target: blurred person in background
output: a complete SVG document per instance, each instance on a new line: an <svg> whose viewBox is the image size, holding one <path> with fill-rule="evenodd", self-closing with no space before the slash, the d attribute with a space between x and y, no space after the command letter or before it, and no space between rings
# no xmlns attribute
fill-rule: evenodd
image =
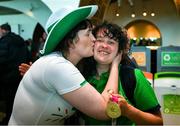
<svg viewBox="0 0 180 126"><path fill-rule="evenodd" d="M127 41L128 39L126 46L125 52L127 53L127 60L128 60L130 61L126 62L128 64L125 64L134 68L138 68L138 65L134 57L132 57L132 53L130 40L130 36L127 31L126 29L122 29L122 30L127 37Z"/></svg>
<svg viewBox="0 0 180 126"><path fill-rule="evenodd" d="M13 102L17 88L22 77L19 72L18 67L21 63L28 63L30 60L30 53L28 49L27 45L22 37L12 32L11 31L11 26L7 23L0 25L0 88L0 101L4 101L3 102L5 105L5 109L4 111L6 115L5 119L2 122L2 124L7 124L12 110Z"/></svg>

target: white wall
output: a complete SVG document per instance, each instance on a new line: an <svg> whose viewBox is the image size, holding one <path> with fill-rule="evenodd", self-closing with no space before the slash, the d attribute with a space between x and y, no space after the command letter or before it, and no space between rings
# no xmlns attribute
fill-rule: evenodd
<svg viewBox="0 0 180 126"><path fill-rule="evenodd" d="M11 25L11 29L13 33L14 32L20 35L21 36L25 39L32 38L32 37L34 30L35 27L37 23L37 21L23 14L18 14L20 15L12 15L0 16L0 24L2 24L7 22Z"/></svg>
<svg viewBox="0 0 180 126"><path fill-rule="evenodd" d="M44 27L49 16L50 16L51 12L51 11L45 4L40 1L42 0L13 0L15 1L10 1L0 2L0 6L8 7L19 11L23 13L22 14L10 15L1 15L0 18L0 24L8 22L11 26L12 24L12 31L17 32L17 27L15 26L21 26L19 27L20 29L19 34L25 39L32 38L32 37L36 24L39 23Z"/></svg>
<svg viewBox="0 0 180 126"><path fill-rule="evenodd" d="M0 15L0 24L6 23L7 22L11 25L12 29L13 32L18 33L25 39L32 38L32 37L36 24L39 23L45 28L45 23L46 25L47 20L51 13L62 7L67 6L71 6L76 7L80 4L79 3L80 0L14 0L12 1L6 1L0 2L0 6L2 6L14 9L19 11L23 13L24 14L10 15Z"/></svg>

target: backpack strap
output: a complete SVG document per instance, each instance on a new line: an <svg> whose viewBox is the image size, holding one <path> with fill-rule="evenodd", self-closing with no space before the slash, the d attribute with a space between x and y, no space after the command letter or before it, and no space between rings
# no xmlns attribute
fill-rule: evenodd
<svg viewBox="0 0 180 126"><path fill-rule="evenodd" d="M121 80L122 87L124 91L126 96L130 102L134 105L135 105L134 96L134 92L136 85L136 79L134 71L134 68L126 65L121 65L120 72L119 72Z"/></svg>

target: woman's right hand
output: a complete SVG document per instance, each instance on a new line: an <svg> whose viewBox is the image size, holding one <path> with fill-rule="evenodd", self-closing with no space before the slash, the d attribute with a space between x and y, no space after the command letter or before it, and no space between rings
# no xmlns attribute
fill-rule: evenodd
<svg viewBox="0 0 180 126"><path fill-rule="evenodd" d="M29 64L23 63L19 66L19 70L21 75L23 76L28 70L32 64L32 62L29 62Z"/></svg>

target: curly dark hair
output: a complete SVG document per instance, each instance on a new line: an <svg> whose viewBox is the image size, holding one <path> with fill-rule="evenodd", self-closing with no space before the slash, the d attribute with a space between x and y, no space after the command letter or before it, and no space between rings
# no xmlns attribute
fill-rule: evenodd
<svg viewBox="0 0 180 126"><path fill-rule="evenodd" d="M105 21L106 22L104 22L101 24L95 27L93 31L94 36L96 37L98 36L96 36L99 31L102 30L104 37L107 37L116 41L119 43L119 51L125 50L126 48L126 46L129 40L128 40L127 36L124 32L122 28L116 24L110 23L109 23Z"/></svg>
<svg viewBox="0 0 180 126"><path fill-rule="evenodd" d="M121 50L123 54L122 57L121 64L126 65L130 64L131 60L129 58L127 53L125 52L126 48L127 45L129 40L127 35L124 31L124 29L117 25L112 23L109 23L105 21L105 22L101 23L103 24L98 25L94 28L92 32L96 39L97 36L96 36L99 31L102 31L104 36L108 37L109 38L114 40L119 43L119 49L118 47L119 51L118 49L119 53ZM86 58L81 61L81 65L82 65L80 70L81 72L85 77L87 79L91 76L96 75L97 73L96 66L96 62L93 57L89 57L91 58Z"/></svg>

